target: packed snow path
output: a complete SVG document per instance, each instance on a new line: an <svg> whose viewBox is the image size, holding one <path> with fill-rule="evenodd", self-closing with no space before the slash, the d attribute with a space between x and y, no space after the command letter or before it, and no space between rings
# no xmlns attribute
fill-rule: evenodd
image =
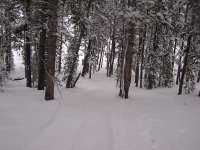
<svg viewBox="0 0 200 150"><path fill-rule="evenodd" d="M106 77L104 72L100 72L95 74L91 80L85 78L81 78L76 88L72 89L59 88L61 95L56 91L55 100L46 102L44 99L44 91L39 91L25 87L24 80L20 81L12 81L5 87L4 92L0 92L0 150L199 150L200 148L200 98L196 96L198 91L189 95L178 96L176 87L174 88L148 90L135 88L133 84L130 90L130 98L125 100L118 97L118 89L115 85L114 78L110 78Z"/></svg>

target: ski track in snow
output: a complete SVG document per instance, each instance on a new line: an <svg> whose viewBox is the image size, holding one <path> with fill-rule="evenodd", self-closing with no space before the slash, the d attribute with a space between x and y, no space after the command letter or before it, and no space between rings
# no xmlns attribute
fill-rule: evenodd
<svg viewBox="0 0 200 150"><path fill-rule="evenodd" d="M200 109L200 103L199 98L194 96L196 94L181 97L176 95L176 89L160 89L149 91L131 87L130 98L127 100L122 99L117 96L118 88L116 88L113 79L105 76L105 72L95 73L93 79L80 79L76 89L69 89L61 88L62 98L57 91L55 95L56 99L48 102L43 100L44 92L31 89L25 87L24 81L17 81L5 88L5 92L0 93L0 104L0 129L0 149L3 150L162 150L199 150L200 144L198 141L200 138L200 121L199 117ZM168 97L171 93L172 97Z"/></svg>

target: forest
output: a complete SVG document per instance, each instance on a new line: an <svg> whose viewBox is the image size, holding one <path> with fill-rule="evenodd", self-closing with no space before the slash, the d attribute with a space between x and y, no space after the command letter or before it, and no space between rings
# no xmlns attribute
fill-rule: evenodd
<svg viewBox="0 0 200 150"><path fill-rule="evenodd" d="M200 150L200 145L200 100L200 0L194 0L0 0L0 150L7 150Z"/></svg>
<svg viewBox="0 0 200 150"><path fill-rule="evenodd" d="M179 85L178 95L183 94L183 88L187 94L195 89L195 83L200 81L200 69L199 65L200 55L199 38L200 32L200 3L195 0L41 0L1 0L0 5L0 81L2 85L10 73L14 68L13 51L17 51L23 59L25 70L26 86L40 90L45 90L45 99L48 100L54 99L54 84L65 84L65 88L74 88L80 76L84 77L87 73L91 79L92 74L101 69L104 61L106 61L107 77L116 76L116 83L119 88L119 96L126 99L128 96L130 84L134 83L136 87L149 89L161 87L171 87L176 84ZM83 67L81 72L77 71L78 63L80 52L85 56L82 62ZM57 78L58 74L64 74L62 79Z"/></svg>

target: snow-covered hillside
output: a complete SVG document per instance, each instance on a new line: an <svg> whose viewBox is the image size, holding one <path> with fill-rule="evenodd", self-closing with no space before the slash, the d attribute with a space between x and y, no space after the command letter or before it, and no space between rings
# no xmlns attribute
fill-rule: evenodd
<svg viewBox="0 0 200 150"><path fill-rule="evenodd" d="M0 150L200 150L200 116L200 101L197 91L189 95L177 96L177 87L172 88L148 90L136 88L132 85L130 92L130 99L124 100L117 96L119 89L115 86L115 82L114 78L109 78L105 76L105 72L102 71L95 74L91 80L85 78L81 78L75 89L65 89L63 86L56 90L56 99L51 101L44 101L44 91L37 91L36 89L26 88L24 80L18 81L10 81L4 88L4 92L0 92Z"/></svg>

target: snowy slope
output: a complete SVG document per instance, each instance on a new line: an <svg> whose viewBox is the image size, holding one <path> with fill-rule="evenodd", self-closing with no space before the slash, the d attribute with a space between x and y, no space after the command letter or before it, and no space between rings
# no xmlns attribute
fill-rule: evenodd
<svg viewBox="0 0 200 150"><path fill-rule="evenodd" d="M104 71L95 74L91 80L85 78L81 78L75 89L67 89L59 87L60 94L56 88L56 100L46 102L44 99L44 91L39 91L25 87L24 80L20 81L11 81L5 86L5 91L0 93L0 150L200 150L200 116L200 99L196 96L198 91L189 95L177 96L177 87L165 89L157 89L151 90L139 89L132 86L130 90L130 98L127 100L122 99L117 96L119 89L115 86L115 82L114 78L107 78Z"/></svg>

